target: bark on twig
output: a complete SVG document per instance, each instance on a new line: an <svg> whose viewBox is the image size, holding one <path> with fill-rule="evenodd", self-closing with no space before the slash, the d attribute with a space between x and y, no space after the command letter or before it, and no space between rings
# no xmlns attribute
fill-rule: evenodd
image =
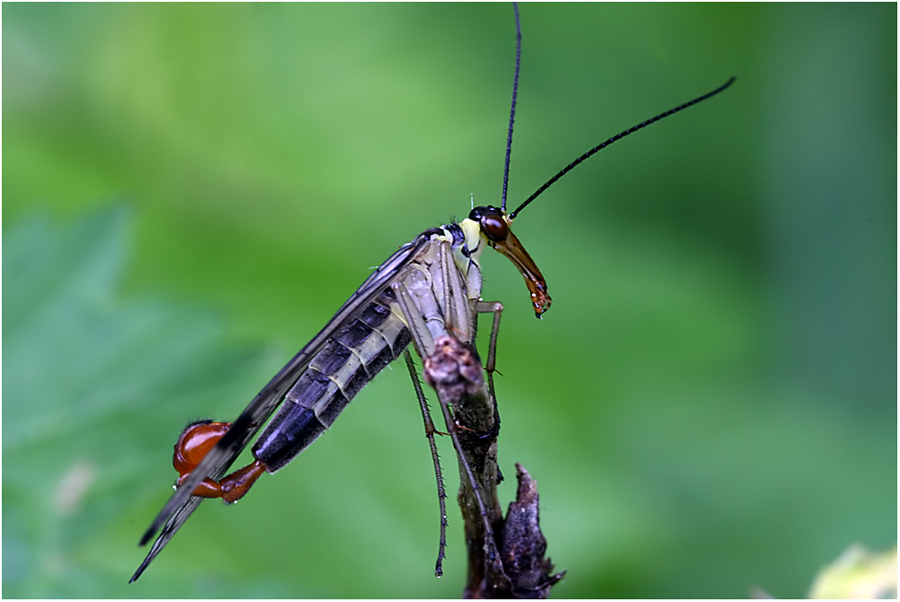
<svg viewBox="0 0 900 602"><path fill-rule="evenodd" d="M539 527L539 501L536 484L524 468L517 464L518 493L504 520L497 494L497 486L502 479L497 462L497 436L499 432L499 418L496 413L496 406L485 383L481 363L474 351L460 343L454 337L439 337L435 342L435 352L424 361L426 382L436 390L459 459L461 484L458 499L464 520L468 560L468 576L464 596L468 598L546 598L553 586L565 573L552 574L553 565L544 555L547 543ZM478 490L472 487L473 480Z"/></svg>
<svg viewBox="0 0 900 602"><path fill-rule="evenodd" d="M513 585L513 598L549 598L550 588L565 575L565 571L557 574L552 574L554 567L549 558L545 558L547 544L539 526L539 498L537 490L537 484L521 464L516 463L518 487L516 500L510 503L503 528L501 550L503 565Z"/></svg>

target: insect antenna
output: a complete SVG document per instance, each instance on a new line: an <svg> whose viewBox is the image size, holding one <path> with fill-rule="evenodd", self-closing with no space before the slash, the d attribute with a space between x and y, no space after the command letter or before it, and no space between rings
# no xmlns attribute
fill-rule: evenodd
<svg viewBox="0 0 900 602"><path fill-rule="evenodd" d="M705 94L683 104L662 113L648 120L634 126L612 137L586 152L556 174L540 187L509 215L510 220L514 219L522 210L549 187L578 165L600 150L625 137L662 119L707 99L721 92L727 88L736 80L733 76L723 85ZM504 201L505 195L506 183L504 179ZM512 123L510 123L510 137L512 128Z"/></svg>
<svg viewBox="0 0 900 602"><path fill-rule="evenodd" d="M516 30L516 55L511 107L506 148L504 172L502 187L501 209L505 211L506 204L512 140L515 115L521 54L521 43L522 39L518 6L517 2L513 4L515 14Z"/></svg>

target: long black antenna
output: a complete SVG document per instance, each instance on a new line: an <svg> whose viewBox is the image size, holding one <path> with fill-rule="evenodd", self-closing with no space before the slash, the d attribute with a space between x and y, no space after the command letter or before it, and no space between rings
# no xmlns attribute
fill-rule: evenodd
<svg viewBox="0 0 900 602"><path fill-rule="evenodd" d="M712 91L690 101L669 110L630 128L610 138L577 158L551 178L539 188L508 216L511 221L529 204L549 187L574 168L600 150L621 139L664 118L674 114L711 97L721 92L727 88L735 81L735 77L731 77L726 83ZM505 195L506 183L504 179L504 201Z"/></svg>
<svg viewBox="0 0 900 602"><path fill-rule="evenodd" d="M505 211L507 195L507 190L510 162L513 131L515 115L521 54L521 43L522 39L521 32L519 12L517 3L513 3L515 15L517 44L516 45L516 56L514 78L511 107L506 148L505 162L502 191L501 209Z"/></svg>

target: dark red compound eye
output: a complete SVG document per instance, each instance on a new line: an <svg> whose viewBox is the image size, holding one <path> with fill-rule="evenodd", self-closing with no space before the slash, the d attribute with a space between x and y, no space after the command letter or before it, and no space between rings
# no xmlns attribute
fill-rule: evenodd
<svg viewBox="0 0 900 602"><path fill-rule="evenodd" d="M482 230L489 239L494 242L502 242L506 240L509 232L509 228L501 210L495 207L476 207L470 213L469 218L478 222Z"/></svg>

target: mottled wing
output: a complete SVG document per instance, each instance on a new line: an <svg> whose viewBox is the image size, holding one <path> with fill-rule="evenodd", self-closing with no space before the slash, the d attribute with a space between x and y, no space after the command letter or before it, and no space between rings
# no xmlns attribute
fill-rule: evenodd
<svg viewBox="0 0 900 602"><path fill-rule="evenodd" d="M291 386L303 373L312 359L324 346L330 337L346 325L394 281L401 271L415 259L429 241L429 230L402 247L372 273L362 285L345 303L318 334L293 357L266 385L233 423L228 431L179 488L157 516L140 541L140 545L145 545L165 522L162 530L142 563L130 580L135 581L186 521L203 499L190 494L205 477L220 479L278 406Z"/></svg>

